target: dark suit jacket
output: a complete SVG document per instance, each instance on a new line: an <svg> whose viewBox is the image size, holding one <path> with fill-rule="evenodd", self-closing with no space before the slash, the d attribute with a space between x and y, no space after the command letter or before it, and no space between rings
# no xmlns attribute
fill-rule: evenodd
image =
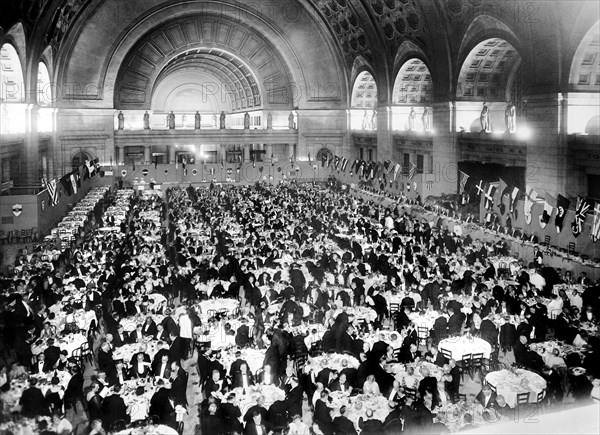
<svg viewBox="0 0 600 435"><path fill-rule="evenodd" d="M45 357L45 361L47 362L50 367L54 367L54 364L59 360L60 356L60 348L56 346L52 345L54 346L49 346L44 352Z"/></svg>
<svg viewBox="0 0 600 435"><path fill-rule="evenodd" d="M116 394L113 394L106 397L102 403L101 409L103 425L107 428L113 423L119 420L123 420L126 422L128 421L127 408L122 397Z"/></svg>
<svg viewBox="0 0 600 435"><path fill-rule="evenodd" d="M149 415L154 417L154 415L158 416L162 424L169 424L174 416L174 409L169 400L170 391L163 387L158 390L152 397L150 402Z"/></svg>
<svg viewBox="0 0 600 435"><path fill-rule="evenodd" d="M143 331L142 333L138 333L137 329L133 331L128 335L128 339L127 341L128 343L132 343L141 342L144 337Z"/></svg>
<svg viewBox="0 0 600 435"><path fill-rule="evenodd" d="M333 427L335 435L356 435L357 433L353 423L347 417L343 416L337 416L333 421Z"/></svg>
<svg viewBox="0 0 600 435"><path fill-rule="evenodd" d="M52 371L53 367L48 363L47 358L43 363L41 372L46 373ZM30 369L31 373L35 374L39 374L40 372L39 363L37 362L32 365Z"/></svg>
<svg viewBox="0 0 600 435"><path fill-rule="evenodd" d="M383 423L380 420L372 419L362 422L361 423L362 417L359 421L359 425L361 428L361 435L379 435L384 433Z"/></svg>
<svg viewBox="0 0 600 435"><path fill-rule="evenodd" d="M257 435L258 431L254 422L252 421L251 421L247 423L243 433L245 435ZM263 434L267 434L267 430L265 425L261 424Z"/></svg>
<svg viewBox="0 0 600 435"><path fill-rule="evenodd" d="M187 384L187 373L180 368L176 378L172 382L171 390L174 403L174 405L178 405L187 406L187 398L186 394Z"/></svg>
<svg viewBox="0 0 600 435"><path fill-rule="evenodd" d="M243 380L242 373L238 371L233 374L232 388L236 388L244 386L243 385ZM248 385L251 386L255 384L254 377L248 370L247 374L248 378Z"/></svg>
<svg viewBox="0 0 600 435"><path fill-rule="evenodd" d="M248 368L248 365L246 361L242 359L237 359L231 364L229 374L232 375L240 371L240 366L245 363Z"/></svg>
<svg viewBox="0 0 600 435"><path fill-rule="evenodd" d="M24 390L19 402L22 408L21 414L26 417L31 418L41 415L46 415L48 412L44 396L39 388L35 387L31 387Z"/></svg>
<svg viewBox="0 0 600 435"><path fill-rule="evenodd" d="M482 339L486 341L492 345L497 345L498 341L498 330L492 321L488 319L483 319L481 323L480 330L480 335Z"/></svg>
<svg viewBox="0 0 600 435"><path fill-rule="evenodd" d="M459 313L455 313L449 318L448 323L448 333L451 335L460 335L462 330L462 326L464 321L464 314L457 312Z"/></svg>
<svg viewBox="0 0 600 435"><path fill-rule="evenodd" d="M243 325L238 328L236 332L235 341L236 345L242 348L246 346L251 342L250 333L249 327L247 325Z"/></svg>
<svg viewBox="0 0 600 435"><path fill-rule="evenodd" d="M153 320L148 324L144 323L142 327L142 333L146 336L150 336L154 337L155 336L157 332L157 328L155 323Z"/></svg>
<svg viewBox="0 0 600 435"><path fill-rule="evenodd" d="M333 421L330 412L331 410L323 400L319 398L316 402L315 410L314 415L314 420L319 426L319 427L323 432L326 435L333 433Z"/></svg>
<svg viewBox="0 0 600 435"><path fill-rule="evenodd" d="M171 362L175 361L179 362L181 360L183 352L183 345L182 340L180 337L176 337L173 341L169 349L169 361Z"/></svg>

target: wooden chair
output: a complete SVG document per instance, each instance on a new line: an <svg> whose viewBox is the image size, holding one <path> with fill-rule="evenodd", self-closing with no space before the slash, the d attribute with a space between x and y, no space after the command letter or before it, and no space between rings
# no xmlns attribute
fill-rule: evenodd
<svg viewBox="0 0 600 435"><path fill-rule="evenodd" d="M439 349L439 350L443 355L445 358L449 360L452 359L452 354L449 350L442 348Z"/></svg>
<svg viewBox="0 0 600 435"><path fill-rule="evenodd" d="M541 391L537 394L537 402L535 403L541 403L544 399L546 395L546 391L545 389Z"/></svg>
<svg viewBox="0 0 600 435"><path fill-rule="evenodd" d="M526 392L522 393L518 393L517 396L517 406L521 405L525 405L529 403L529 392Z"/></svg>
<svg viewBox="0 0 600 435"><path fill-rule="evenodd" d="M306 353L301 353L294 356L294 367L298 377L305 366L308 359L308 354Z"/></svg>
<svg viewBox="0 0 600 435"><path fill-rule="evenodd" d="M400 311L400 304L396 303L390 303L389 314L390 314L390 318L393 318L393 315Z"/></svg>
<svg viewBox="0 0 600 435"><path fill-rule="evenodd" d="M429 337L430 332L428 328L419 326L418 328L417 326L417 335L419 343L420 344L425 346L427 345L427 341Z"/></svg>
<svg viewBox="0 0 600 435"><path fill-rule="evenodd" d="M416 400L417 396L417 390L412 388L404 387L404 392L406 396L410 397L414 400Z"/></svg>
<svg viewBox="0 0 600 435"><path fill-rule="evenodd" d="M393 355L393 360L397 362L399 362L400 358L401 350L401 348L396 348L398 349L394 349L392 353Z"/></svg>
<svg viewBox="0 0 600 435"><path fill-rule="evenodd" d="M573 256L577 255L577 253L575 250L575 243L573 242L569 242L568 245L567 254L570 256L574 255Z"/></svg>
<svg viewBox="0 0 600 435"><path fill-rule="evenodd" d="M469 368L469 373L470 375L472 381L473 379L473 375L475 371L478 371L480 375L482 374L483 364L483 353L475 353L477 354L472 354L471 357Z"/></svg>
<svg viewBox="0 0 600 435"><path fill-rule="evenodd" d="M467 354L469 355L463 355L463 357L460 361L456 361L456 364L459 368L461 372L461 378L464 382L464 372L466 371L470 373L470 370L472 358L472 354Z"/></svg>

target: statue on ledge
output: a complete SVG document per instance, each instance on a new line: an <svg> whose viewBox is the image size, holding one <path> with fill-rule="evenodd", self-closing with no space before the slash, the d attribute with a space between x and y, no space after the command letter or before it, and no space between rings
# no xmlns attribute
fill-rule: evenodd
<svg viewBox="0 0 600 435"><path fill-rule="evenodd" d="M427 133L430 129L430 117L428 107L425 107L423 112L422 117L423 130Z"/></svg>
<svg viewBox="0 0 600 435"><path fill-rule="evenodd" d="M292 130L295 129L294 114L295 113L291 112L290 113L288 117L288 128Z"/></svg>
<svg viewBox="0 0 600 435"><path fill-rule="evenodd" d="M122 111L120 111L118 115L118 128L119 130L123 130L124 128L124 115Z"/></svg>
<svg viewBox="0 0 600 435"><path fill-rule="evenodd" d="M272 124L273 120L272 113L270 112L268 112L267 117L267 129L272 129Z"/></svg>
<svg viewBox="0 0 600 435"><path fill-rule="evenodd" d="M480 116L480 122L482 130L482 132L489 132L491 128L490 124L489 109L485 102L484 101L482 110Z"/></svg>
<svg viewBox="0 0 600 435"><path fill-rule="evenodd" d="M225 125L226 115L224 111L222 111L220 115L220 129L225 129Z"/></svg>
<svg viewBox="0 0 600 435"><path fill-rule="evenodd" d="M143 126L144 130L149 130L150 128L150 117L147 111L146 111L143 117Z"/></svg>
<svg viewBox="0 0 600 435"><path fill-rule="evenodd" d="M175 129L175 116L172 110L171 113L167 115L167 121L169 130L170 129Z"/></svg>
<svg viewBox="0 0 600 435"><path fill-rule="evenodd" d="M250 116L247 111L246 113L245 111L243 125L245 130L249 129L250 127Z"/></svg>
<svg viewBox="0 0 600 435"><path fill-rule="evenodd" d="M516 109L515 105L511 102L509 102L505 110L505 121L506 129L508 133L514 133L516 130Z"/></svg>
<svg viewBox="0 0 600 435"><path fill-rule="evenodd" d="M409 131L414 131L415 129L416 111L415 113L414 107L411 107L408 120L409 127Z"/></svg>
<svg viewBox="0 0 600 435"><path fill-rule="evenodd" d="M201 128L201 116L198 111L197 111L195 115L195 129L198 130Z"/></svg>

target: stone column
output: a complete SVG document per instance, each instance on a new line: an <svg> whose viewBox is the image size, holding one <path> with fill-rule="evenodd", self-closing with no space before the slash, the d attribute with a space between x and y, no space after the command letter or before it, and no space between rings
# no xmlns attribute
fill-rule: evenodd
<svg viewBox="0 0 600 435"><path fill-rule="evenodd" d="M145 145L144 148L144 164L150 164L151 162L151 146L149 145Z"/></svg>
<svg viewBox="0 0 600 435"><path fill-rule="evenodd" d="M25 152L22 156L21 167L24 172L20 177L23 184L27 186L37 186L41 185L39 149L38 118L39 106L35 104L28 104L26 111L26 124L25 147Z"/></svg>
<svg viewBox="0 0 600 435"><path fill-rule="evenodd" d="M527 96L527 113L523 116L517 118L517 135L523 135L523 129L529 129L526 136L527 150L527 164L525 178L525 184L535 189L538 193L543 194L544 191L555 197L559 194L567 195L567 145L566 126L563 117L563 101L562 94L553 94Z"/></svg>
<svg viewBox="0 0 600 435"><path fill-rule="evenodd" d="M242 147L243 156L242 157L242 161L245 163L251 160L250 153L250 152L252 145L250 144L243 144Z"/></svg>
<svg viewBox="0 0 600 435"><path fill-rule="evenodd" d="M176 146L174 145L169 145L168 148L168 163L171 164L175 164L176 162Z"/></svg>
<svg viewBox="0 0 600 435"><path fill-rule="evenodd" d="M377 143L376 154L372 159L382 162L393 157L393 145L391 115L391 111L388 106L379 106L377 109L377 129L376 133L377 137Z"/></svg>
<svg viewBox="0 0 600 435"><path fill-rule="evenodd" d="M264 158L263 160L267 162L271 162L271 157L273 154L273 145L271 144L265 144L264 147L265 151Z"/></svg>
<svg viewBox="0 0 600 435"><path fill-rule="evenodd" d="M444 102L433 103L432 124L434 131L432 145L434 181L430 195L438 195L442 193L457 193L457 187L458 160L459 152L456 140L456 110L454 102Z"/></svg>

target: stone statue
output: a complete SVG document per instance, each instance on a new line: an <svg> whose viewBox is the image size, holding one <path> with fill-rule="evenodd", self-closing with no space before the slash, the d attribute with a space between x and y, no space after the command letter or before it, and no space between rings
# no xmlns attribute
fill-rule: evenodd
<svg viewBox="0 0 600 435"><path fill-rule="evenodd" d="M426 132L430 130L430 120L429 111L427 107L425 107L423 112L422 117L423 130Z"/></svg>
<svg viewBox="0 0 600 435"><path fill-rule="evenodd" d="M365 130L369 129L371 128L369 124L370 122L367 110L364 110L363 118L362 123L362 129Z"/></svg>
<svg viewBox="0 0 600 435"><path fill-rule="evenodd" d="M414 131L415 129L415 127L416 113L413 107L411 107L411 108L408 119L409 127L409 131Z"/></svg>
<svg viewBox="0 0 600 435"><path fill-rule="evenodd" d="M224 111L222 111L220 115L220 129L225 129L225 125L226 115Z"/></svg>
<svg viewBox="0 0 600 435"><path fill-rule="evenodd" d="M267 129L272 129L272 124L273 120L272 113L270 112L268 112L267 117Z"/></svg>
<svg viewBox="0 0 600 435"><path fill-rule="evenodd" d="M377 112L374 108L371 115L371 122L370 129L372 130L376 130L377 128Z"/></svg>
<svg viewBox="0 0 600 435"><path fill-rule="evenodd" d="M482 110L480 116L480 121L481 127L483 132L489 132L490 130L490 126L489 109L485 102L484 101Z"/></svg>
<svg viewBox="0 0 600 435"><path fill-rule="evenodd" d="M120 111L118 115L118 128L119 130L123 130L124 128L124 115L122 111Z"/></svg>
<svg viewBox="0 0 600 435"><path fill-rule="evenodd" d="M249 129L250 127L250 116L247 111L244 115L244 122L243 120L244 129Z"/></svg>
<svg viewBox="0 0 600 435"><path fill-rule="evenodd" d="M505 124L507 132L512 133L516 132L516 109L515 105L511 102L509 102L505 110Z"/></svg>
<svg viewBox="0 0 600 435"><path fill-rule="evenodd" d="M195 129L198 130L201 128L201 116L198 111L197 111L195 115Z"/></svg>
<svg viewBox="0 0 600 435"><path fill-rule="evenodd" d="M172 110L171 113L167 115L168 127L170 129L175 129L175 116Z"/></svg>
<svg viewBox="0 0 600 435"><path fill-rule="evenodd" d="M147 111L146 111L143 117L143 126L144 130L149 130L150 128L150 117Z"/></svg>
<svg viewBox="0 0 600 435"><path fill-rule="evenodd" d="M295 129L294 114L295 113L291 112L290 113L288 117L288 128L291 129Z"/></svg>

